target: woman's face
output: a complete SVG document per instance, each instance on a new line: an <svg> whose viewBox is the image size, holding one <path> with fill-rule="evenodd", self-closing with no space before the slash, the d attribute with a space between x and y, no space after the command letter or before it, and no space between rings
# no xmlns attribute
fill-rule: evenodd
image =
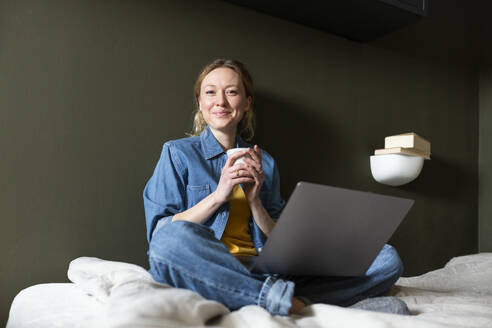
<svg viewBox="0 0 492 328"><path fill-rule="evenodd" d="M239 75L233 70L225 67L220 67L212 71L206 75L201 84L200 93L198 100L200 110L207 125L213 130L229 134L236 134L237 127L245 112L250 109L251 97L247 97L244 87Z"/></svg>

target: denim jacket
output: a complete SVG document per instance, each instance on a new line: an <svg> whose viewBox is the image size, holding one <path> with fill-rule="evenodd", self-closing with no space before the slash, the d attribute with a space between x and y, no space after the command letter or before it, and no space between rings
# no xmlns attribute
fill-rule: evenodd
<svg viewBox="0 0 492 328"><path fill-rule="evenodd" d="M165 143L159 160L152 176L147 183L143 192L145 214L146 218L147 238L149 243L155 230L164 224L170 223L174 215L190 208L198 203L216 189L224 166L228 156L207 126L200 136L185 138L169 141ZM277 220L285 204L280 194L280 180L278 170L274 160L266 151L262 150L262 166L265 178L259 194L260 200L272 219ZM229 215L229 202L226 202L212 215L203 224L213 230L216 238L220 240L226 226ZM253 243L258 252L262 250L266 237L250 215L249 222L249 228ZM238 136L237 138L236 147L252 147Z"/></svg>

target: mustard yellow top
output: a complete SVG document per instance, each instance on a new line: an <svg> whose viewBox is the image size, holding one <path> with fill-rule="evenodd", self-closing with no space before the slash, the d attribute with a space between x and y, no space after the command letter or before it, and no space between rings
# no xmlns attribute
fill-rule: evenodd
<svg viewBox="0 0 492 328"><path fill-rule="evenodd" d="M227 224L223 234L221 240L227 247L232 254L237 256L258 255L251 238L248 225L250 214L251 213L244 193L240 185L235 185L232 195L229 201L230 203L230 212Z"/></svg>

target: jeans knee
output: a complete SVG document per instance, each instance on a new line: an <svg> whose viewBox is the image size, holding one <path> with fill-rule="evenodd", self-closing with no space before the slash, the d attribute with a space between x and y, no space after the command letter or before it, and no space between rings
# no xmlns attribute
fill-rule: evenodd
<svg viewBox="0 0 492 328"><path fill-rule="evenodd" d="M150 269L149 271L156 281L174 286L170 268L174 263L179 262L179 258L189 258L189 253L188 246L190 243L187 239L189 234L182 228L180 223L176 224L173 222L161 226L159 230L155 231L149 245L149 261Z"/></svg>
<svg viewBox="0 0 492 328"><path fill-rule="evenodd" d="M149 245L149 255L152 257L165 258L170 255L180 251L186 245L186 241L183 238L184 233L181 232L179 228L179 224L171 223L167 223L159 228L159 230L155 231Z"/></svg>
<svg viewBox="0 0 492 328"><path fill-rule="evenodd" d="M404 267L402 262L397 252L393 247L389 245L385 245L369 269L367 274L371 276L377 276L381 279L393 283L397 281L399 277L403 274Z"/></svg>
<svg viewBox="0 0 492 328"><path fill-rule="evenodd" d="M391 279L395 282L402 276L404 269L404 267L398 253L395 248L390 245L384 245L386 246L382 249L386 252L385 256L386 264L386 271Z"/></svg>
<svg viewBox="0 0 492 328"><path fill-rule="evenodd" d="M213 230L206 226L199 224L186 221L176 221L164 225L157 231L154 234L149 246L149 256L168 262L173 263L182 259L186 258L190 259L198 257L204 257L207 249L220 249L226 247L220 241L216 239Z"/></svg>

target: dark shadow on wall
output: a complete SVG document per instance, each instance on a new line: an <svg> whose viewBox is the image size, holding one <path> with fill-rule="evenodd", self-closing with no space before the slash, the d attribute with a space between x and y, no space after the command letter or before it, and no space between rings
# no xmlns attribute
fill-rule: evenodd
<svg viewBox="0 0 492 328"><path fill-rule="evenodd" d="M256 123L257 121L255 137L253 141L263 148L275 158L280 171L282 196L287 200L298 181L305 181L335 185L343 185L344 181L336 173L338 163L343 162L344 152L342 134L330 120L328 116L323 116L317 113L315 109L305 107L298 104L288 102L273 95L257 92L255 103ZM325 108L324 112L329 113L331 108Z"/></svg>
<svg viewBox="0 0 492 328"><path fill-rule="evenodd" d="M407 184L397 187L412 194L416 194L431 199L440 199L451 202L460 200L463 195L463 190L469 190L468 198L473 199L472 195L476 193L476 185L475 180L477 177L477 171L469 168L461 166L451 161L440 155L431 155L431 160L424 161L424 165L417 179Z"/></svg>

